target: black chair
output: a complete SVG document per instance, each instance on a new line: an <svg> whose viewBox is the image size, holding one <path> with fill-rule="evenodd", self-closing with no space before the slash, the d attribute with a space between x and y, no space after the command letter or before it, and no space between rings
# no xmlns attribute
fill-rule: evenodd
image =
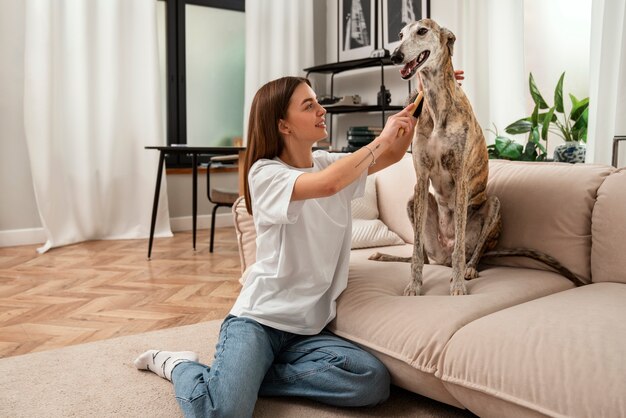
<svg viewBox="0 0 626 418"><path fill-rule="evenodd" d="M210 244L210 252L213 252L216 214L218 207L227 207L231 208L239 196L238 191L215 188L211 188L210 177L211 165L218 163L223 164L238 161L238 155L229 155L225 156L214 156L209 159L207 167L207 196L209 201L214 204L212 212Z"/></svg>

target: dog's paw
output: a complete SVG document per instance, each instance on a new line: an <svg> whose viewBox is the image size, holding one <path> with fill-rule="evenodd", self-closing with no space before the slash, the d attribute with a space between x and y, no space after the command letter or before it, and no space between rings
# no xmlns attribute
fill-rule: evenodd
<svg viewBox="0 0 626 418"><path fill-rule="evenodd" d="M379 261L383 256L384 255L379 252L376 252L368 257L368 260Z"/></svg>
<svg viewBox="0 0 626 418"><path fill-rule="evenodd" d="M416 296L420 294L420 287L415 284L414 282L410 282L406 287L404 291L404 296Z"/></svg>
<svg viewBox="0 0 626 418"><path fill-rule="evenodd" d="M467 290L464 281L456 281L452 280L451 286L450 289L450 293L452 296L467 295Z"/></svg>
<svg viewBox="0 0 626 418"><path fill-rule="evenodd" d="M476 268L475 267L471 267L467 266L465 272L465 279L468 280L474 279L479 277L479 274Z"/></svg>

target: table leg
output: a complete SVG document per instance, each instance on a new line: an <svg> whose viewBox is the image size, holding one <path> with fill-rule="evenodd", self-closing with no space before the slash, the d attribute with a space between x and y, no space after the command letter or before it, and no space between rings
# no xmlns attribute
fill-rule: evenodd
<svg viewBox="0 0 626 418"><path fill-rule="evenodd" d="M194 152L192 155L192 217L193 241L193 246L194 252L196 249L196 229L197 207L197 156Z"/></svg>
<svg viewBox="0 0 626 418"><path fill-rule="evenodd" d="M151 253L153 242L154 232L156 223L157 213L160 191L163 170L165 155L165 153L161 150L159 161L157 176L154 198L152 213L150 234L149 239L148 260L152 259L151 258Z"/></svg>

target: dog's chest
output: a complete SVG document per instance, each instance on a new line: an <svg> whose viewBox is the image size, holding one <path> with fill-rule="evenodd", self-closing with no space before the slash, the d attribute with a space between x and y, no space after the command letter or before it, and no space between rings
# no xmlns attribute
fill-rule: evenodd
<svg viewBox="0 0 626 418"><path fill-rule="evenodd" d="M429 136L419 135L414 139L413 146L413 154L414 164L417 171L427 175L430 180L432 188L440 201L447 201L454 202L455 192L455 173L458 172L459 156L459 151L442 137L438 135L436 131L431 131Z"/></svg>

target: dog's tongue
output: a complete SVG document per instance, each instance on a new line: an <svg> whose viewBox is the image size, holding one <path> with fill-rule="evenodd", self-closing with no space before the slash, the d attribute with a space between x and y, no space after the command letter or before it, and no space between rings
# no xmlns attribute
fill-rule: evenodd
<svg viewBox="0 0 626 418"><path fill-rule="evenodd" d="M403 67L400 71L401 75L404 77L405 77L410 74L410 73L414 66L416 62L416 60L412 60Z"/></svg>

